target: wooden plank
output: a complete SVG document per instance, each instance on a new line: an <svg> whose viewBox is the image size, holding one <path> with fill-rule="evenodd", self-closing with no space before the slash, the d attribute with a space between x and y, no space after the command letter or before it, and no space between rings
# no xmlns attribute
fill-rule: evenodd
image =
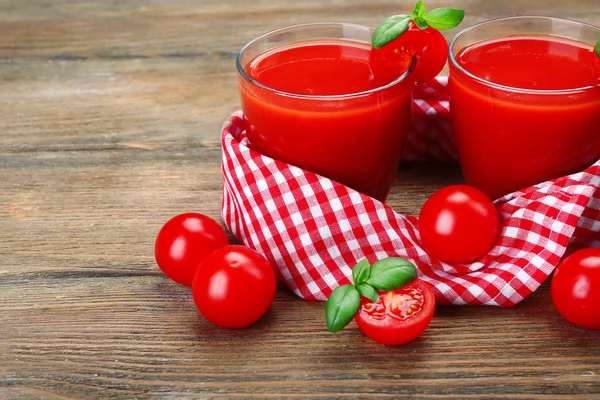
<svg viewBox="0 0 600 400"><path fill-rule="evenodd" d="M221 189L220 174L220 149L192 148L167 151L158 150L43 152L8 154L0 155L0 163L3 179L0 185L0 202L3 206L0 220L7 232L27 232L27 235L3 235L0 239L0 254L4 254L2 269L14 272L32 271L50 268L76 268L153 269L153 240L161 225L172 216L185 211L198 210L214 218L219 218Z"/></svg>
<svg viewBox="0 0 600 400"><path fill-rule="evenodd" d="M0 110L0 150L38 146L84 145L89 146L111 145L140 146L164 143L169 145L218 143L220 124L238 104L235 57L242 45L263 32L278 27L303 22L336 20L375 25L390 14L411 10L412 1L328 1L310 0L301 2L269 1L254 2L250 7L247 1L194 1L160 2L148 1L116 2L110 1L88 2L57 0L11 2L4 0L0 4L3 22L0 26ZM463 28L485 19L516 14L547 14L573 18L600 25L600 2L593 0L578 1L568 6L561 0L516 1L458 0L451 5L468 9ZM445 1L430 1L429 7L449 6ZM443 33L450 39L457 29Z"/></svg>
<svg viewBox="0 0 600 400"><path fill-rule="evenodd" d="M40 145L60 150L93 146L125 148L132 147L152 148L162 143L180 147L210 145L217 146L220 135L220 127L229 114L237 108L238 96L234 69L230 59L204 58L161 59L110 61L61 61L0 64L0 107L3 111L3 117L0 121L0 151L28 151Z"/></svg>
<svg viewBox="0 0 600 400"><path fill-rule="evenodd" d="M533 398L557 398L574 394L600 395L598 371L600 356L600 336L569 326L548 306L549 294L546 286L521 305L509 310L479 307L463 308L439 307L428 331L416 341L400 348L389 348L365 339L354 323L339 334L327 333L323 320L323 304L304 302L281 290L272 309L253 327L241 331L216 328L198 316L188 289L173 283L163 276L115 274L111 277L101 272L68 273L58 270L38 275L18 274L0 276L3 294L0 304L0 319L3 350L0 354L0 395L20 391L43 390L76 398L108 397L220 395L231 396L245 394L263 398L299 395L308 397L398 395L442 396L493 398L515 395Z"/></svg>

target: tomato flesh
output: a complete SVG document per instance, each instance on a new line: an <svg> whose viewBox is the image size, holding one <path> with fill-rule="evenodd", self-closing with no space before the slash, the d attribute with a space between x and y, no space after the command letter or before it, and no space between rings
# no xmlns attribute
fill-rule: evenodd
<svg viewBox="0 0 600 400"><path fill-rule="evenodd" d="M443 188L432 195L425 203L420 213L419 220L420 234L424 247L442 261L453 264L460 264L473 262L487 254L497 241L500 231L499 216L491 200L482 192L472 187L464 185L454 185Z"/></svg>
<svg viewBox="0 0 600 400"><path fill-rule="evenodd" d="M433 290L429 284L418 279L403 287L392 291L379 293L380 297L377 303L365 298L361 298L361 307L355 318L356 323L363 332L374 341L382 344L394 346L405 344L415 339L423 333L429 324L433 316L435 307L435 299Z"/></svg>
<svg viewBox="0 0 600 400"><path fill-rule="evenodd" d="M600 249L589 249L577 250L560 263L556 269L551 284L551 295L553 303L558 312L568 321L583 328L594 330L600 330Z"/></svg>
<svg viewBox="0 0 600 400"><path fill-rule="evenodd" d="M416 57L416 65L411 74L412 79L418 83L424 83L434 78L440 73L447 61L448 45L443 35L436 29L429 27L424 30L419 29L412 20L407 30L393 41L378 49L373 49L371 56L371 63L374 74L380 84L389 83L397 78L408 69L412 57Z"/></svg>
<svg viewBox="0 0 600 400"><path fill-rule="evenodd" d="M276 278L273 270L266 258L252 249L238 245L230 245L218 249L206 258L199 266L192 287L193 298L201 314L208 320L217 325L228 328L242 328L253 324L267 311L274 299L276 291Z"/></svg>
<svg viewBox="0 0 600 400"><path fill-rule="evenodd" d="M174 217L164 224L157 236L155 244L155 259L162 272L176 282L191 287L196 269L201 261L215 250L228 244L228 238L226 233L219 223L207 216L197 213L184 213Z"/></svg>

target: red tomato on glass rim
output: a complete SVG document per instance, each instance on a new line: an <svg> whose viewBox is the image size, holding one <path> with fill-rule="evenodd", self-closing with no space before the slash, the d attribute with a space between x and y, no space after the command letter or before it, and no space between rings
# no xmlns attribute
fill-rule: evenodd
<svg viewBox="0 0 600 400"><path fill-rule="evenodd" d="M444 262L460 264L473 262L487 254L496 242L500 231L499 216L492 202L484 193L472 187L464 185L453 185L442 189L433 194L425 203L420 213L419 220L419 225L422 242L427 250Z"/></svg>
<svg viewBox="0 0 600 400"><path fill-rule="evenodd" d="M574 324L581 327L594 330L600 330L600 249L590 249L576 251L563 260L556 269L551 284L551 295L553 303L557 310L565 319Z"/></svg>
<svg viewBox="0 0 600 400"><path fill-rule="evenodd" d="M416 65L411 74L411 78L418 83L424 83L436 77L442 70L447 60L448 45L443 35L437 30L431 27L422 30L415 25L414 21L410 21L408 29L396 39L380 48L372 50L370 63L376 80L382 85L393 81L408 69L412 58L416 56Z"/></svg>
<svg viewBox="0 0 600 400"><path fill-rule="evenodd" d="M198 267L192 287L193 298L201 314L208 320L217 325L228 328L242 328L253 324L267 311L274 299L276 290L276 278L273 270L266 258L252 249L238 245L230 245L218 249L207 257Z"/></svg>
<svg viewBox="0 0 600 400"><path fill-rule="evenodd" d="M361 308L355 317L355 321L361 330L371 339L382 344L395 346L405 344L415 339L422 334L429 324L433 316L435 308L435 299L432 287L424 281L418 279L406 285L388 292L379 292L379 301L376 303L364 297L361 298Z"/></svg>
<svg viewBox="0 0 600 400"><path fill-rule="evenodd" d="M174 217L164 224L157 236L155 244L155 258L158 265L167 276L176 282L187 286L191 286L196 269L201 261L215 250L228 244L228 237L224 230L219 223L207 216L197 213L184 213Z"/></svg>
<svg viewBox="0 0 600 400"><path fill-rule="evenodd" d="M465 14L463 9L439 8L428 11L423 1L419 0L415 5L412 15L398 14L391 16L378 26L372 36L373 51L371 57L372 70L375 78L384 77L383 83L389 83L406 71L411 59L416 58L416 65L410 77L417 83L423 83L435 78L443 68L447 60L448 54L448 44L439 30L450 29L454 28L461 23Z"/></svg>

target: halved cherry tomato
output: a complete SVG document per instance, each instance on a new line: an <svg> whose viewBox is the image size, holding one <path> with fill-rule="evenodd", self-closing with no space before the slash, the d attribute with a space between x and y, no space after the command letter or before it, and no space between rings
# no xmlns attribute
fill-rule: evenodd
<svg viewBox="0 0 600 400"><path fill-rule="evenodd" d="M482 192L472 187L464 185L451 185L436 192L426 201L420 213L419 220L420 235L425 248L441 260L450 263L460 264L473 262L485 255L494 245L498 237L500 230L499 216L491 200Z"/></svg>
<svg viewBox="0 0 600 400"><path fill-rule="evenodd" d="M228 328L241 328L251 325L256 321L267 311L274 299L276 290L276 278L273 270L266 258L252 249L238 245L230 245L218 249L207 257L199 266L192 287L193 298L201 314L208 320L217 325Z"/></svg>
<svg viewBox="0 0 600 400"><path fill-rule="evenodd" d="M396 79L408 69L413 55L417 58L415 68L411 75L413 80L419 83L424 83L436 77L443 68L447 60L448 45L443 35L436 29L429 27L424 30L419 29L412 20L407 30L396 39L379 49L372 49L370 63L376 81L381 85L388 83Z"/></svg>
<svg viewBox="0 0 600 400"><path fill-rule="evenodd" d="M201 261L215 250L228 244L228 237L221 225L209 217L198 213L184 213L174 217L164 224L157 236L155 244L155 259L161 270L170 278L176 282L191 287L196 269Z"/></svg>
<svg viewBox="0 0 600 400"><path fill-rule="evenodd" d="M600 249L594 249L590 248L577 251L571 254L560 263L556 269L551 284L551 295L554 305L559 313L570 322L581 327L594 330L600 330Z"/></svg>
<svg viewBox="0 0 600 400"><path fill-rule="evenodd" d="M379 292L380 300L376 303L366 298L361 297L361 307L355 318L356 323L365 334L374 341L387 345L400 345L410 342L422 334L429 324L433 316L435 308L435 299L433 290L429 284L419 279L396 290L385 292Z"/></svg>

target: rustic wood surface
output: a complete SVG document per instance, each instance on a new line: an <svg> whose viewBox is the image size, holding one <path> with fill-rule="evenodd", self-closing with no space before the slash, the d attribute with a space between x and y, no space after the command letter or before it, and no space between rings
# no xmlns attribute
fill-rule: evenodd
<svg viewBox="0 0 600 400"><path fill-rule="evenodd" d="M153 259L153 240L159 228L169 217L184 211L200 211L218 219L220 203L220 153L218 139L220 124L238 103L234 57L243 44L260 33L284 25L312 21L338 20L375 25L390 14L411 11L412 1L324 0L283 1L197 0L159 1L0 0L0 399L237 397L276 398L384 397L431 398L600 398L600 333L579 329L564 322L552 308L547 284L514 309L440 307L424 336L401 348L386 348L364 338L354 324L336 336L325 331L322 304L304 302L282 289L267 316L249 330L233 331L216 328L199 317L188 289L172 283L160 273ZM430 0L428 7L457 6L468 10L463 27L488 18L520 14L540 14L564 16L600 25L600 0L456 0L449 2ZM402 167L389 202L399 212L414 214L434 189L461 180L457 166L415 164Z"/></svg>

